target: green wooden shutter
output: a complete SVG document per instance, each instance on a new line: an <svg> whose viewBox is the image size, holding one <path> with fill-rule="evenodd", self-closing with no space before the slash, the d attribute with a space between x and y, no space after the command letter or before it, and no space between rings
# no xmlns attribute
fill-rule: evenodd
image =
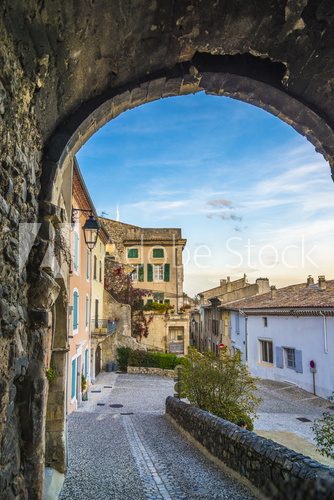
<svg viewBox="0 0 334 500"><path fill-rule="evenodd" d="M164 256L164 249L160 248L154 248L153 251L153 258L163 258Z"/></svg>
<svg viewBox="0 0 334 500"><path fill-rule="evenodd" d="M170 264L165 264L164 267L164 280L165 282L169 282L170 280Z"/></svg>
<svg viewBox="0 0 334 500"><path fill-rule="evenodd" d="M79 255L79 238L77 233L75 231L74 236L74 270L77 271L78 271Z"/></svg>
<svg viewBox="0 0 334 500"><path fill-rule="evenodd" d="M147 281L152 282L153 280L153 265L151 264L147 264Z"/></svg>
<svg viewBox="0 0 334 500"><path fill-rule="evenodd" d="M141 263L138 267L138 280L139 282L143 282L144 280L144 265L142 264Z"/></svg>
<svg viewBox="0 0 334 500"><path fill-rule="evenodd" d="M138 249L128 249L128 258L138 258Z"/></svg>
<svg viewBox="0 0 334 500"><path fill-rule="evenodd" d="M77 329L78 327L78 293L75 291L73 295L73 329Z"/></svg>

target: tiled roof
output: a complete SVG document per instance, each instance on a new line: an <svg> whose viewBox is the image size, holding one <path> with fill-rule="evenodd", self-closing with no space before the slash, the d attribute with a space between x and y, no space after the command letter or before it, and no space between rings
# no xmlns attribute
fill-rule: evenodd
<svg viewBox="0 0 334 500"><path fill-rule="evenodd" d="M304 283L288 286L280 289L274 290L273 297L271 292L240 300L224 304L222 307L230 309L261 309L284 308L334 308L334 280L328 280L326 283L326 290L321 289L317 284L308 286Z"/></svg>

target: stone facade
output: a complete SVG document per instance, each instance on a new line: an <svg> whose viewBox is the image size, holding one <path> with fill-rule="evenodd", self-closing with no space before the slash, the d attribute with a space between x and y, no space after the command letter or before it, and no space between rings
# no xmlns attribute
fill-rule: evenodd
<svg viewBox="0 0 334 500"><path fill-rule="evenodd" d="M128 366L127 373L136 374L152 375L156 376L156 375L165 377L170 378L174 378L175 376L175 371L173 370L164 369L151 367L138 367Z"/></svg>
<svg viewBox="0 0 334 500"><path fill-rule="evenodd" d="M259 491L267 498L278 500L293 499L314 500L318 499L329 500L334 497L334 470L272 441L240 428L238 426L172 397L168 397L166 401L166 415L200 445L206 449L209 454L249 481Z"/></svg>
<svg viewBox="0 0 334 500"><path fill-rule="evenodd" d="M60 279L44 258L49 244L53 246L61 223L69 220L72 158L82 144L101 126L127 109L164 97L182 95L203 90L209 94L226 95L255 104L278 116L308 138L334 167L334 116L333 95L329 83L333 78L333 19L330 2L324 0L303 2L283 1L236 2L228 1L165 3L140 1L135 4L109 1L68 3L58 0L51 2L4 0L0 6L0 137L1 153L0 176L0 222L1 228L0 261L1 282L0 291L1 328L0 341L0 428L1 432L0 493L3 498L42 498L44 461L64 471L64 402L68 291L68 271ZM27 260L20 271L18 257L20 223L42 223ZM56 381L50 388L44 375L51 362L56 368ZM31 245L25 245L28 254ZM60 291L56 298L57 283Z"/></svg>

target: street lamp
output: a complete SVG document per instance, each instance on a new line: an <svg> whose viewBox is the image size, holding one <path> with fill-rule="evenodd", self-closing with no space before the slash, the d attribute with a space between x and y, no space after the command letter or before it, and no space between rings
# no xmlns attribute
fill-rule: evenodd
<svg viewBox="0 0 334 500"><path fill-rule="evenodd" d="M92 210L78 209L77 208L72 210L72 220L76 219L75 218L75 214L79 212L83 212L89 214L87 219L82 227L84 234L85 243L88 249L91 250L95 247L97 240L100 227L98 220L96 220L93 214Z"/></svg>

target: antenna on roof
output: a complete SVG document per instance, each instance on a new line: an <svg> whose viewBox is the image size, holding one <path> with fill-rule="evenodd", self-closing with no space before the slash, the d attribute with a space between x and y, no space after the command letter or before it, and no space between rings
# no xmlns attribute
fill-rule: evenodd
<svg viewBox="0 0 334 500"><path fill-rule="evenodd" d="M106 212L102 211L101 213L101 217L104 217L106 215L110 215Z"/></svg>

